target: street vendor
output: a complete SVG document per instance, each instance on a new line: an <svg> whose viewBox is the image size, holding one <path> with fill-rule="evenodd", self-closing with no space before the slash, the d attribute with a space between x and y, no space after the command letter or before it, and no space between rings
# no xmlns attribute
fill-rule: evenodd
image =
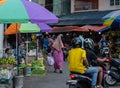
<svg viewBox="0 0 120 88"><path fill-rule="evenodd" d="M3 58L11 57L15 58L14 54L13 56L11 49L10 51L10 48L6 48L5 51L4 55L3 53Z"/></svg>

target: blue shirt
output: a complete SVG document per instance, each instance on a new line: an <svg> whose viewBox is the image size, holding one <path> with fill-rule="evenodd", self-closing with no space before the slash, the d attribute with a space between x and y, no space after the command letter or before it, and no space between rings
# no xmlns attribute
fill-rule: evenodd
<svg viewBox="0 0 120 88"><path fill-rule="evenodd" d="M100 40L101 48L108 46L108 41L103 39Z"/></svg>

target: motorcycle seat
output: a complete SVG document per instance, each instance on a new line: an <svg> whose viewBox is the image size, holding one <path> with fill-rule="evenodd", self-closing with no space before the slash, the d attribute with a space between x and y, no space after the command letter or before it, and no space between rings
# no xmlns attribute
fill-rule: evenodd
<svg viewBox="0 0 120 88"><path fill-rule="evenodd" d="M71 71L70 73L73 74L83 75L86 76L90 76L92 74L85 74L87 73L82 74L78 72Z"/></svg>
<svg viewBox="0 0 120 88"><path fill-rule="evenodd" d="M78 74L82 75L82 74L78 72L70 71L71 74Z"/></svg>
<svg viewBox="0 0 120 88"><path fill-rule="evenodd" d="M85 81L85 79L90 80L91 80L91 74L83 74L76 72L71 71L70 74L76 74L81 76L79 77L82 77Z"/></svg>

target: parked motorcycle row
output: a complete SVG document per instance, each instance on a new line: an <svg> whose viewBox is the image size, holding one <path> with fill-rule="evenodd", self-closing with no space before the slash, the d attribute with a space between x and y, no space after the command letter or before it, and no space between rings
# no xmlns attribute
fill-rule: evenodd
<svg viewBox="0 0 120 88"><path fill-rule="evenodd" d="M104 47L102 52L108 59L100 65L103 69L104 74L103 78L103 82L102 84L104 88L109 88L109 86L113 86L117 84L119 81L120 83L120 59L118 58L110 58L109 55L109 47ZM89 74L82 74L74 72L70 72L70 76L69 74L70 79L67 80L66 84L69 85L69 88L90 88L91 86L90 87L91 83L90 85L91 81L91 78Z"/></svg>

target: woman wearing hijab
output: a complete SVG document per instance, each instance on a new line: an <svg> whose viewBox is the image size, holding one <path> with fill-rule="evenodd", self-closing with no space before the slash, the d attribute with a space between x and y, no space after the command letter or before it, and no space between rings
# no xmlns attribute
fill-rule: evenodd
<svg viewBox="0 0 120 88"><path fill-rule="evenodd" d="M62 72L63 64L64 60L63 57L63 53L62 48L64 47L63 44L62 39L61 41L61 36L60 35L58 36L57 37L55 41L52 46L53 47L53 51L54 63L55 61L54 66L54 70L55 68L54 72L57 72L57 68L61 74Z"/></svg>

